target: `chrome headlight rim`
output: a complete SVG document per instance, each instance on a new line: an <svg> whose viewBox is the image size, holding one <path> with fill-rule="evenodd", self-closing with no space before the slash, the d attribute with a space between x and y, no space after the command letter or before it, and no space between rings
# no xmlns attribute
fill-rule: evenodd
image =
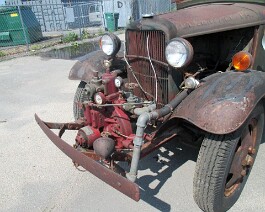
<svg viewBox="0 0 265 212"><path fill-rule="evenodd" d="M112 57L116 55L120 49L121 47L121 41L118 36L114 35L116 34L109 33L107 33L103 35L100 40L100 47L103 52L108 56L111 56ZM113 48L112 46L112 51L108 52L108 50L107 52L103 45L105 45L104 42L104 37L107 38L109 38L111 40L112 44Z"/></svg>
<svg viewBox="0 0 265 212"><path fill-rule="evenodd" d="M190 42L183 38L178 37L169 41L169 42L166 47L165 52L166 59L169 65L175 68L179 68L186 67L188 65L189 65L193 58L194 52L192 45L191 46ZM181 64L179 65L175 63L175 64L170 61L168 57L167 51L170 50L167 48L171 47L172 43L178 43L182 45L185 49L186 53L186 57L185 61Z"/></svg>

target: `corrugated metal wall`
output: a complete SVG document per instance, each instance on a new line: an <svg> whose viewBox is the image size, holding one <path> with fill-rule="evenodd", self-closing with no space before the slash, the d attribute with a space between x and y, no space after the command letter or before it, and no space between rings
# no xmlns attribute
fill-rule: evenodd
<svg viewBox="0 0 265 212"><path fill-rule="evenodd" d="M140 15L143 14L151 14L149 13L158 14L164 13L170 11L171 11L172 5L171 0L138 0L140 11L139 10Z"/></svg>
<svg viewBox="0 0 265 212"><path fill-rule="evenodd" d="M6 4L14 6L19 5L29 5L34 13L41 26L42 32L59 31L96 26L100 26L105 25L104 17L104 13L108 12L113 13L119 13L118 27L126 27L129 22L136 20L142 17L143 14L158 14L167 12L173 10L171 0L96 0L92 1L88 0L32 0L6 0ZM95 11L94 7L99 7L100 11Z"/></svg>
<svg viewBox="0 0 265 212"><path fill-rule="evenodd" d="M171 11L173 8L172 1L170 0L104 0L102 1L103 7L103 11L104 13L109 12L119 13L120 14L119 23L118 22L119 27L126 27L129 22L141 18L143 14L159 14Z"/></svg>

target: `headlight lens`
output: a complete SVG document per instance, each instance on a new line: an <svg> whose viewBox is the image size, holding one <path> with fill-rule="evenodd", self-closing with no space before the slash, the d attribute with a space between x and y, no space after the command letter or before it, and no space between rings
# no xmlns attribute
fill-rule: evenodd
<svg viewBox="0 0 265 212"><path fill-rule="evenodd" d="M193 49L190 43L186 40L182 38L176 38L172 40L171 40L167 46L166 49L166 58L167 60L170 65L176 68L180 68L187 65L190 63L193 57Z"/></svg>
<svg viewBox="0 0 265 212"><path fill-rule="evenodd" d="M116 35L112 34L106 34L102 36L100 40L100 46L103 52L109 56L114 56L120 50L121 42L119 38Z"/></svg>
<svg viewBox="0 0 265 212"><path fill-rule="evenodd" d="M232 60L232 64L234 68L238 71L243 71L247 70L251 66L253 59L252 60L252 55L250 53L243 51L241 51L237 53L233 56Z"/></svg>

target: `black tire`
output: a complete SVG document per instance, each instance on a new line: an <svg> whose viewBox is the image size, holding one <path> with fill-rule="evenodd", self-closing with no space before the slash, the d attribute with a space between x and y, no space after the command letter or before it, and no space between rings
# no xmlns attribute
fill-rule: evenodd
<svg viewBox="0 0 265 212"><path fill-rule="evenodd" d="M238 199L248 178L256 156L260 142L264 137L264 107L260 104L255 109L241 129L232 134L226 135L221 135L207 134L204 139L199 152L193 183L193 191L194 199L198 206L204 211L215 212L226 211L233 206Z"/></svg>
<svg viewBox="0 0 265 212"><path fill-rule="evenodd" d="M73 112L75 120L77 120L81 118L82 117L84 117L84 112L83 108L80 107L80 105L78 105L78 102L83 102L88 100L88 96L87 96L85 91L85 87L87 83L83 81L81 81L77 88L74 98L73 107Z"/></svg>

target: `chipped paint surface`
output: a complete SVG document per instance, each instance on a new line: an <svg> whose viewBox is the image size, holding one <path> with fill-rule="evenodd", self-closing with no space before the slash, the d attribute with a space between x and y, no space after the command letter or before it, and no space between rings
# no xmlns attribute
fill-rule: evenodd
<svg viewBox="0 0 265 212"><path fill-rule="evenodd" d="M260 100L263 97L265 88L264 82L265 78L265 73L256 71L249 71L245 73L239 72L232 72L218 73L210 76L202 80L201 86L190 94L177 108L174 112L172 117L184 119L202 129L209 132L217 134L226 134L234 131L242 125L255 106Z"/></svg>
<svg viewBox="0 0 265 212"><path fill-rule="evenodd" d="M182 37L188 37L219 32L224 31L230 30L237 28L242 28L259 25L261 24L265 24L265 6L252 4L242 3L237 3L233 4L209 4L192 7L178 10L174 12L159 15L149 19L144 19L129 25L128 29L147 30L163 30L166 34L168 39L172 39L172 38L177 36Z"/></svg>
<svg viewBox="0 0 265 212"><path fill-rule="evenodd" d="M188 37L201 34L205 34L223 31L236 28L235 27L236 24L238 28L243 28L249 26L253 26L259 24L265 23L265 7L260 5L248 4L237 3L235 4L212 4L183 9L179 10L174 13L170 13L159 16L162 19L168 20L174 24L177 28L177 32L178 36Z"/></svg>

